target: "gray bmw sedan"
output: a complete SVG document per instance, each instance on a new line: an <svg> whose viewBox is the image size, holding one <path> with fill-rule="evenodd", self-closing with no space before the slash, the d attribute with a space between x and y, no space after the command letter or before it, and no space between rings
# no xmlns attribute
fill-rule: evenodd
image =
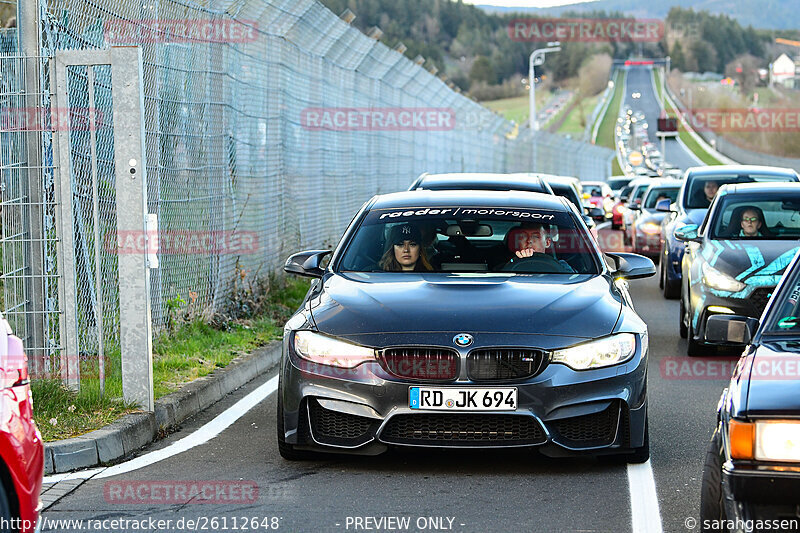
<svg viewBox="0 0 800 533"><path fill-rule="evenodd" d="M531 192L463 191L412 191L373 197L357 213L335 250L311 250L295 254L286 261L285 271L315 278L302 306L285 325L278 397L278 443L283 458L302 459L318 452L378 454L390 447L486 448L535 447L549 456L612 455L629 462L645 462L649 456L647 413L647 328L632 306L626 280L654 275L653 261L635 254L601 254L575 207L560 197Z"/></svg>

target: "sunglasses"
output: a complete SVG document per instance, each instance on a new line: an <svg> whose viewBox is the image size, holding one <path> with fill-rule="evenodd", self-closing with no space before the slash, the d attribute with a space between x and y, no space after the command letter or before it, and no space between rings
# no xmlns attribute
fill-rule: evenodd
<svg viewBox="0 0 800 533"><path fill-rule="evenodd" d="M759 218L757 217L743 217L742 220L744 222L754 223L759 221Z"/></svg>

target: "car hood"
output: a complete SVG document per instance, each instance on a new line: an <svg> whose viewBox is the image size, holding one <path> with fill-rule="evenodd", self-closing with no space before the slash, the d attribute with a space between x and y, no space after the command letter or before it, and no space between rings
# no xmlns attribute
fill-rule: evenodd
<svg viewBox="0 0 800 533"><path fill-rule="evenodd" d="M754 287L772 287L776 285L799 248L797 241L791 240L710 240L704 246L703 255L712 267Z"/></svg>
<svg viewBox="0 0 800 533"><path fill-rule="evenodd" d="M800 364L800 340L790 341L770 342L759 345L752 359L752 365L749 372L749 387L746 412L746 416L787 416L796 418L800 412Z"/></svg>
<svg viewBox="0 0 800 533"><path fill-rule="evenodd" d="M333 275L326 280L321 293L310 301L312 317L320 332L365 341L363 335L427 332L447 333L449 340L454 333L466 332L473 334L477 332L557 336L585 339L600 337L612 332L621 312L621 298L609 279L596 275L492 275L405 273L347 273ZM380 343L374 340L368 344L376 346Z"/></svg>

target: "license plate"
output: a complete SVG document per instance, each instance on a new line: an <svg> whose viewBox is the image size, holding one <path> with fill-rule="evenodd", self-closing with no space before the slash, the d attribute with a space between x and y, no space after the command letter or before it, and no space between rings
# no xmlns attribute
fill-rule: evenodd
<svg viewBox="0 0 800 533"><path fill-rule="evenodd" d="M409 387L409 405L410 409L430 410L479 411L512 411L517 409L517 388L506 387L502 388L462 388Z"/></svg>

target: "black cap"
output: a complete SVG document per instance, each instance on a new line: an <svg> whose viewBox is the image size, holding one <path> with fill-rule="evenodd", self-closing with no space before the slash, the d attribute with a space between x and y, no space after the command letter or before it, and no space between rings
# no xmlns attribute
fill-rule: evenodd
<svg viewBox="0 0 800 533"><path fill-rule="evenodd" d="M403 224L392 228L389 240L389 244L401 244L407 240L419 243L421 242L421 234L418 228L410 224Z"/></svg>

